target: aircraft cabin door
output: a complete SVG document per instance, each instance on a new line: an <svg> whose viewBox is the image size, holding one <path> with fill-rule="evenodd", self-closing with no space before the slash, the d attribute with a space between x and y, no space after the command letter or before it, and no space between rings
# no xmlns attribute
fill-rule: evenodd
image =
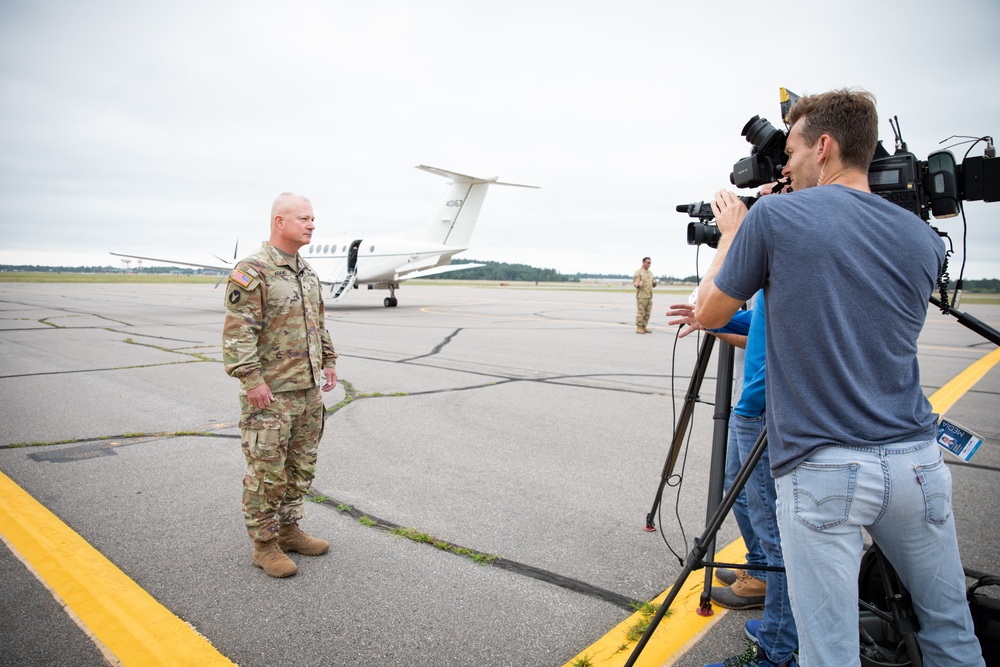
<svg viewBox="0 0 1000 667"><path fill-rule="evenodd" d="M363 240L359 239L360 240L354 240L351 244L347 260L347 269L349 274L354 273L356 269L359 248Z"/></svg>

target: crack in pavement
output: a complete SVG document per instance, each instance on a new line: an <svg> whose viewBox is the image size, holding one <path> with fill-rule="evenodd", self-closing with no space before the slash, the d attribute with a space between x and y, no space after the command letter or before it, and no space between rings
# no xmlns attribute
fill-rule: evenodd
<svg viewBox="0 0 1000 667"><path fill-rule="evenodd" d="M586 582L498 556L463 547L447 541L439 540L423 535L418 541L426 543L435 548L461 556L474 558L483 565L495 567L606 601L628 611L633 611L636 605L642 602ZM315 503L330 507L349 515L364 525L394 534L405 527L362 511L348 504L330 498L313 487L314 496L308 498Z"/></svg>
<svg viewBox="0 0 1000 667"><path fill-rule="evenodd" d="M653 374L636 375L608 374L555 375L535 378L519 376L508 369L504 372L448 368L438 364L418 362L439 354L464 329L458 328L451 332L427 353L395 361L349 354L343 357L410 365L483 376L497 379L479 385L393 394L367 394L358 392L348 380L341 378L346 399L326 410L325 420L357 400L427 395L481 389L516 382L547 383L601 390L647 394L658 393L618 387L597 387L570 383L575 378L626 377L659 377ZM27 456L36 462L65 463L116 455L114 449L181 437L241 438L239 434L222 434L214 431L239 426L237 422L217 424L214 430L192 432L185 431L131 434L55 442L0 445L0 449L80 443L78 447L65 448L58 451L32 453ZM607 602L628 611L633 611L638 601L626 596L577 579L491 554L487 554L440 540L432 540L432 545L463 557L470 558L501 569ZM109 368L43 372L4 376L0 379L93 372L214 361L201 355L134 341L127 337L122 343L139 345L195 358L181 361ZM366 525L390 532L400 530L401 526L323 496L313 488L314 497L324 497L313 501L349 514L359 520L367 516ZM160 338L177 342L194 343L198 341ZM115 329L104 328L120 335L127 335Z"/></svg>

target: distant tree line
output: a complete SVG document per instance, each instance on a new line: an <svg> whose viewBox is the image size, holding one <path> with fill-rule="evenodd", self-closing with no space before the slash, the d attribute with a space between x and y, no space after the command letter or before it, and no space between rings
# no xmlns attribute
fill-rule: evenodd
<svg viewBox="0 0 1000 667"><path fill-rule="evenodd" d="M0 271L14 272L65 273L127 273L189 275L216 275L221 272L217 270L186 267L156 267L146 266L139 268L126 269L109 265L105 266L96 266L58 267L34 265L0 265Z"/></svg>
<svg viewBox="0 0 1000 667"><path fill-rule="evenodd" d="M432 276L427 279L556 282L579 282L583 280L631 280L632 274L611 274L589 273L563 274L554 269L537 268L528 265L497 262L483 262L475 260L458 259L453 261L454 265L477 263L485 266ZM155 267L147 266L127 270L119 267L109 266L96 266L58 267L34 265L0 265L0 271L11 272L74 273L126 273L192 275L220 275L218 270L184 267ZM963 284L964 290L969 293L1000 294L1000 279L984 279L972 280L966 279ZM679 278L671 276L659 276L658 280L665 283L698 283L698 276ZM953 282L949 288L955 288Z"/></svg>
<svg viewBox="0 0 1000 667"><path fill-rule="evenodd" d="M573 276L565 275L554 269L538 268L523 264L516 264L497 262L482 262L475 260L456 259L451 262L452 265L477 264L485 264L484 266L430 276L427 279L469 280L524 281L555 282L576 282Z"/></svg>
<svg viewBox="0 0 1000 667"><path fill-rule="evenodd" d="M613 274L591 273L564 274L554 269L538 268L523 264L516 264L468 259L454 259L451 265L474 264L484 264L485 266L430 276L426 279L466 280L527 281L550 282L579 282L583 280L632 280L632 274ZM680 282L670 275L656 278L664 282ZM689 281L694 282L693 276Z"/></svg>
<svg viewBox="0 0 1000 667"><path fill-rule="evenodd" d="M975 293L995 294L1000 293L1000 279L982 279L978 280L963 280L963 289L968 292ZM954 287L953 283L950 287Z"/></svg>

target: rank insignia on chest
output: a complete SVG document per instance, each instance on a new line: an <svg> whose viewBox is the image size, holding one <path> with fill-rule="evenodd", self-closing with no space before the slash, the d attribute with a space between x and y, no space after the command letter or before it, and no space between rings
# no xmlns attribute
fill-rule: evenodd
<svg viewBox="0 0 1000 667"><path fill-rule="evenodd" d="M241 292L235 289L229 294L228 299L230 303L235 305L240 301L241 297Z"/></svg>
<svg viewBox="0 0 1000 667"><path fill-rule="evenodd" d="M233 282L245 288L247 288L253 280L253 277L238 269L231 272L230 278Z"/></svg>

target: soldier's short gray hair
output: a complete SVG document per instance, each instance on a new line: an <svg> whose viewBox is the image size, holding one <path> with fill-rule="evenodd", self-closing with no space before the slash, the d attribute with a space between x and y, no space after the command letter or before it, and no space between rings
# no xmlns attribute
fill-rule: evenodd
<svg viewBox="0 0 1000 667"><path fill-rule="evenodd" d="M281 212L287 209L292 201L303 201L307 203L311 203L306 197L292 192L283 192L274 201L272 205L270 221L273 223L275 217Z"/></svg>

